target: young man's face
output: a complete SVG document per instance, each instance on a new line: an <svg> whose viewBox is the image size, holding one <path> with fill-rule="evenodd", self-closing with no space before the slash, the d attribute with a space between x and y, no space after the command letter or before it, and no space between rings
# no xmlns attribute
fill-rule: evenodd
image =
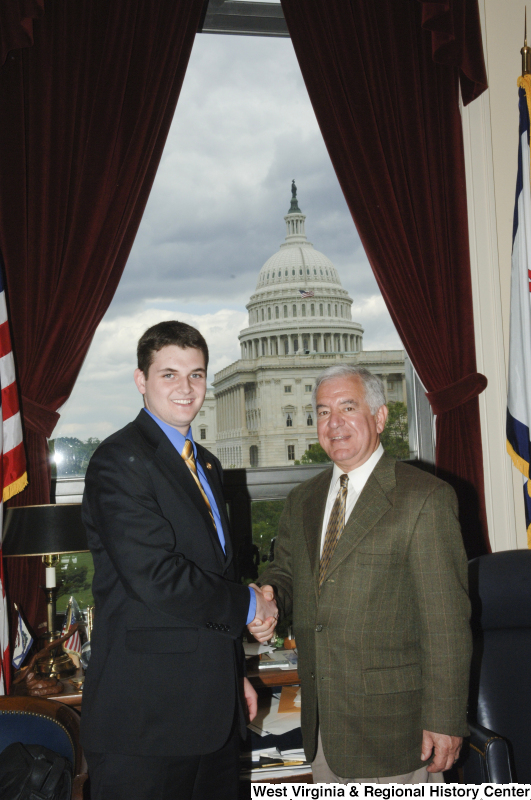
<svg viewBox="0 0 531 800"><path fill-rule="evenodd" d="M147 376L139 369L135 370L134 379L139 391L143 394L146 408L162 421L175 428L186 437L190 425L202 406L206 392L206 370L204 356L201 350L193 348L181 348L175 345L169 345L156 352L154 360L149 368Z"/></svg>

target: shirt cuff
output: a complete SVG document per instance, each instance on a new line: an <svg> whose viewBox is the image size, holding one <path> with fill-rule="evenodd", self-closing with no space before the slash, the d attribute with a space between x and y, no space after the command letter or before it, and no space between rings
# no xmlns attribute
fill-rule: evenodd
<svg viewBox="0 0 531 800"><path fill-rule="evenodd" d="M255 590L249 586L250 596L250 601L248 614L246 624L247 626L255 618L256 614L256 607L257 603Z"/></svg>

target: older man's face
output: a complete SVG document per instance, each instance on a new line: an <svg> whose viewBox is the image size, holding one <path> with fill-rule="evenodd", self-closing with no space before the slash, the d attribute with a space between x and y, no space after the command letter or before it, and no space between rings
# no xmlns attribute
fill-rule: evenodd
<svg viewBox="0 0 531 800"><path fill-rule="evenodd" d="M326 381L319 386L316 399L317 425L318 438L321 445L330 458L345 472L349 472L364 463L378 447L380 434L384 428L388 412L387 406L383 404L373 416L365 398L365 392L363 382L357 376L343 376Z"/></svg>

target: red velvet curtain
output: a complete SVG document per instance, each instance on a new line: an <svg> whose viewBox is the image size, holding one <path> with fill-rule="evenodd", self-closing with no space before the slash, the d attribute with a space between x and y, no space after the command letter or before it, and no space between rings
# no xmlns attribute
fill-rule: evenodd
<svg viewBox="0 0 531 800"><path fill-rule="evenodd" d="M3 0L0 4L0 65L4 64L8 53L13 50L33 45L33 20L41 16L44 10L44 0Z"/></svg>
<svg viewBox="0 0 531 800"><path fill-rule="evenodd" d="M422 3L399 0L282 0L283 9L301 69L329 154L383 296L402 341L425 387L437 420L436 471L457 489L465 544L470 556L486 552L488 541L485 510L481 436L477 395L486 387L486 379L476 371L468 237L465 174L459 106L459 78L464 100L470 101L486 87L476 0Z"/></svg>
<svg viewBox="0 0 531 800"><path fill-rule="evenodd" d="M33 23L33 46L11 52L0 72L0 249L4 259L13 340L22 404L30 485L11 502L14 506L50 502L50 474L46 441L58 421L57 411L69 397L95 331L113 297L133 243L149 195L170 126L205 0L46 0L45 15ZM9 599L18 600L32 626L40 623L36 571L16 559L7 559ZM25 4L20 0L2 0L13 8Z"/></svg>

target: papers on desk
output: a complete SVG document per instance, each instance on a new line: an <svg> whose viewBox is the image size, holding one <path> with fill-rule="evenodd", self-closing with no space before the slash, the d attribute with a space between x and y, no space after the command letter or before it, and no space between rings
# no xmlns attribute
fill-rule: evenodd
<svg viewBox="0 0 531 800"><path fill-rule="evenodd" d="M306 760L303 748L281 751L277 748L273 747L263 750L256 750L249 754L242 755L240 763L241 776L250 780L265 781L275 777L288 776L309 772L312 766Z"/></svg>
<svg viewBox="0 0 531 800"><path fill-rule="evenodd" d="M261 698L257 715L252 722L248 724L248 728L259 735L264 736L271 734L279 735L300 727L300 709L296 708L292 711L283 712L279 712L279 706L281 694L276 692L269 698Z"/></svg>
<svg viewBox="0 0 531 800"><path fill-rule="evenodd" d="M245 657L248 658L255 656L258 656L263 653L271 653L274 651L274 647L268 644L264 644L257 642L250 643L244 642L243 644Z"/></svg>

